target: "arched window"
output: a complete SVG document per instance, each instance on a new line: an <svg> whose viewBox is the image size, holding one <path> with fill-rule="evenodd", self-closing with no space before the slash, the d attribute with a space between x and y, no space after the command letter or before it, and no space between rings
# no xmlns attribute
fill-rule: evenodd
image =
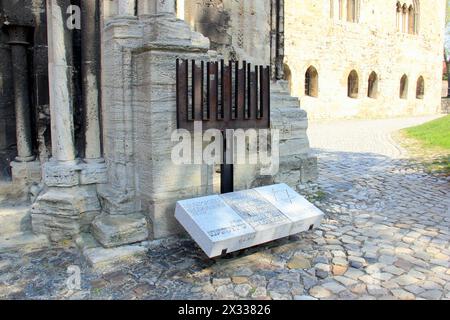
<svg viewBox="0 0 450 320"><path fill-rule="evenodd" d="M415 11L413 6L411 5L408 10L408 33L411 34L415 34Z"/></svg>
<svg viewBox="0 0 450 320"><path fill-rule="evenodd" d="M359 20L360 4L360 0L347 0L346 9L346 13L347 21L350 22L358 22Z"/></svg>
<svg viewBox="0 0 450 320"><path fill-rule="evenodd" d="M417 81L416 94L416 98L419 99L423 99L424 97L424 92L425 88L424 84L424 80L423 76L420 76Z"/></svg>
<svg viewBox="0 0 450 320"><path fill-rule="evenodd" d="M333 19L334 17L334 0L330 0L330 18Z"/></svg>
<svg viewBox="0 0 450 320"><path fill-rule="evenodd" d="M397 31L401 31L402 10L402 6L400 2L397 2L396 9L396 21Z"/></svg>
<svg viewBox="0 0 450 320"><path fill-rule="evenodd" d="M313 97L317 97L318 95L318 73L315 67L311 66L310 66L307 70L305 74L305 95Z"/></svg>
<svg viewBox="0 0 450 320"><path fill-rule="evenodd" d="M418 34L419 33L420 19L420 1L418 0L413 0L414 16L414 34Z"/></svg>
<svg viewBox="0 0 450 320"><path fill-rule="evenodd" d="M356 0L347 0L347 21L352 22L356 22Z"/></svg>
<svg viewBox="0 0 450 320"><path fill-rule="evenodd" d="M408 79L406 75L403 75L400 81L400 98L403 99L407 99L408 91Z"/></svg>
<svg viewBox="0 0 450 320"><path fill-rule="evenodd" d="M378 95L378 77L376 73L374 72L372 72L369 77L368 82L368 97L371 98L376 99Z"/></svg>
<svg viewBox="0 0 450 320"><path fill-rule="evenodd" d="M402 7L402 32L406 33L407 31L407 18L408 8L405 2Z"/></svg>
<svg viewBox="0 0 450 320"><path fill-rule="evenodd" d="M356 98L358 97L359 89L359 78L357 72L354 70L352 70L349 75L348 78L348 97L357 99Z"/></svg>
<svg viewBox="0 0 450 320"><path fill-rule="evenodd" d="M338 6L339 4L339 20L342 20L344 16L344 5L343 0L337 0L339 1Z"/></svg>

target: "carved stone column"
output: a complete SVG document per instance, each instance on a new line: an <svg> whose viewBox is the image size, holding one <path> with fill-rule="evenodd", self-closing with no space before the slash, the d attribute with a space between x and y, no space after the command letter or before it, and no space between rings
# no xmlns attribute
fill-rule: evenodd
<svg viewBox="0 0 450 320"><path fill-rule="evenodd" d="M13 73L13 78L15 102L16 126L17 146L18 156L16 157L16 161L21 162L26 162L33 161L35 158L32 148L31 131L31 114L29 94L28 77L27 50L28 45L26 27L14 26L9 28L9 31L12 61Z"/></svg>
<svg viewBox="0 0 450 320"><path fill-rule="evenodd" d="M82 52L82 89L83 107L85 111L85 160L90 161L99 161L101 157L100 126L99 101L99 74L100 70L99 57L99 29L98 27L99 9L97 0L81 2L82 16L81 38L82 44L81 48Z"/></svg>
<svg viewBox="0 0 450 320"><path fill-rule="evenodd" d="M83 231L87 231L92 220L100 212L100 204L97 196L95 184L91 183L87 174L76 158L74 142L74 126L73 107L74 99L72 95L72 30L69 30L66 24L66 16L67 10L71 3L70 0L47 0L47 20L49 63L49 79L52 151L52 159L44 165L44 190L37 198L32 208L32 224L34 232L48 235L52 241L68 240L72 239Z"/></svg>
<svg viewBox="0 0 450 320"><path fill-rule="evenodd" d="M34 161L36 157L33 153L33 149L31 125L31 106L29 92L29 80L28 75L29 71L27 50L29 45L27 41L27 28L22 26L11 26L8 29L10 39L9 44L11 48L12 74L13 78L14 98L15 110L17 150L18 154L14 161L10 163L12 170L12 177L16 187L20 189L20 196L25 199L28 195L28 189L32 183L40 181L40 166L38 162Z"/></svg>
<svg viewBox="0 0 450 320"><path fill-rule="evenodd" d="M67 8L70 4L70 1L64 0L47 0L49 62L50 104L51 120L52 142L52 155L53 159L59 162L74 162L75 158L74 133L73 108L73 98L71 95L72 76L71 78L72 70L69 63L72 61L72 35L65 23L65 16Z"/></svg>

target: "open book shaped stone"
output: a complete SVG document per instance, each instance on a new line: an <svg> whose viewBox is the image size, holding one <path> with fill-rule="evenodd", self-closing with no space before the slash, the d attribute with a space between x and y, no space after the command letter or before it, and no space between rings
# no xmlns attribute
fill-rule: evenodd
<svg viewBox="0 0 450 320"><path fill-rule="evenodd" d="M219 195L215 195L179 201L176 207L175 217L206 254L210 258L251 247L312 229L318 227L324 215L320 210L284 183L269 186Z"/></svg>

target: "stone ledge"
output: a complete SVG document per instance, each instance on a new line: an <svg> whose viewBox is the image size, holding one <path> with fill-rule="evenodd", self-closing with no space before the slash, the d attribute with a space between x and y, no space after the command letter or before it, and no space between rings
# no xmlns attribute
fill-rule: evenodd
<svg viewBox="0 0 450 320"><path fill-rule="evenodd" d="M131 215L105 215L97 217L92 224L91 229L93 235L98 242L100 242L103 247L109 248L136 243L143 241L148 240L149 235L147 222L145 218L142 214L133 214Z"/></svg>
<svg viewBox="0 0 450 320"><path fill-rule="evenodd" d="M134 212L138 212L140 208L135 198L135 192L128 192L124 190L119 187L115 187L112 185L106 184L99 186L97 191L99 196L102 208L102 211L112 215L126 215Z"/></svg>
<svg viewBox="0 0 450 320"><path fill-rule="evenodd" d="M105 162L98 162L86 163L77 161L69 164L61 164L54 161L50 161L44 164L44 175L43 179L45 184L49 187L72 187L80 185L103 184L107 183L108 179L107 176L107 167Z"/></svg>
<svg viewBox="0 0 450 320"><path fill-rule="evenodd" d="M55 242L65 240L71 240L80 233L88 230L91 223L95 217L99 214L101 209L95 188L95 186L81 186L69 188L50 188L40 195L32 207L32 227L34 232L47 235Z"/></svg>
<svg viewBox="0 0 450 320"><path fill-rule="evenodd" d="M131 264L136 263L143 260L146 256L148 250L145 246L134 245L132 246L121 246L123 247L105 249L100 247L96 248L84 249L82 253L84 257L87 261L90 266L96 270L101 271L110 270L121 266L124 264Z"/></svg>
<svg viewBox="0 0 450 320"><path fill-rule="evenodd" d="M2 237L0 239L0 253L11 251L15 251L26 252L35 251L40 249L49 247L50 244L48 238L44 235L37 235L30 233L23 233L21 234L17 234L12 236Z"/></svg>
<svg viewBox="0 0 450 320"><path fill-rule="evenodd" d="M30 206L26 204L27 205L9 205L0 207L0 235L4 236L8 236L13 234L17 234L31 230L31 221Z"/></svg>

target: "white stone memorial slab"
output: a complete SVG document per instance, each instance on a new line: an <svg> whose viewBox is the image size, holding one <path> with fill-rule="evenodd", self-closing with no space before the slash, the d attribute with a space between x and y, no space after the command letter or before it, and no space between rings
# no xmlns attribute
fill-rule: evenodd
<svg viewBox="0 0 450 320"><path fill-rule="evenodd" d="M193 199L179 201L176 208L175 217L208 256L213 257L247 248L309 230L310 228L319 226L323 213L295 191L285 184L280 184L255 189L242 191L221 195L216 195Z"/></svg>
<svg viewBox="0 0 450 320"><path fill-rule="evenodd" d="M293 222L290 232L290 235L292 235L309 230L309 229L318 227L324 215L323 212L311 203L305 198L296 192L286 184L278 184L254 189L259 193L285 215Z"/></svg>
<svg viewBox="0 0 450 320"><path fill-rule="evenodd" d="M230 207L245 221L255 230L256 234L254 241L254 245L261 244L288 236L293 222L279 210L258 193L254 190L247 190L221 195L221 196Z"/></svg>
<svg viewBox="0 0 450 320"><path fill-rule="evenodd" d="M234 252L253 245L256 233L253 228L242 219L234 210L230 208L220 196L215 195L200 198L181 201L177 202L175 217L206 254L210 257L214 257L222 255L223 253Z"/></svg>

